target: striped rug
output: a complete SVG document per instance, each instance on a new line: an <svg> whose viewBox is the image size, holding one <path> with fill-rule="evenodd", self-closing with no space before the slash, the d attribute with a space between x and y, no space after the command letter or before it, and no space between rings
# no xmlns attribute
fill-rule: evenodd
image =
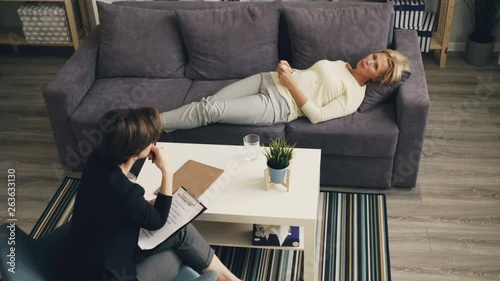
<svg viewBox="0 0 500 281"><path fill-rule="evenodd" d="M323 191L320 197L320 210L318 210L318 240L319 261L316 265L320 276L319 280L357 281L366 280L380 281L391 280L385 194L369 194L343 193ZM303 264L301 251L258 248L241 248L214 246L217 255L235 274L244 280L251 281L290 281L303 280ZM29 235L35 238L39 238L70 219L73 208L74 200L79 183L79 179L66 177Z"/></svg>

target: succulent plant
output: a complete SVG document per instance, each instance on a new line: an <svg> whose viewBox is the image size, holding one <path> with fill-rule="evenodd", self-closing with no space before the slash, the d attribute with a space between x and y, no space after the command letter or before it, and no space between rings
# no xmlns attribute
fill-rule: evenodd
<svg viewBox="0 0 500 281"><path fill-rule="evenodd" d="M294 157L293 153L294 147L295 149L295 144L292 145L288 144L287 140L279 138L271 139L269 143L269 147L265 149L264 153L267 159L267 164L270 168L277 169L282 169L288 167L292 158Z"/></svg>

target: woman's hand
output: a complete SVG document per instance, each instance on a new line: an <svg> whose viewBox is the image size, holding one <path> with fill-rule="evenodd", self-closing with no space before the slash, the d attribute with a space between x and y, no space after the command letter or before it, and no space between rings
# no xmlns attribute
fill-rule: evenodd
<svg viewBox="0 0 500 281"><path fill-rule="evenodd" d="M280 69L284 71L289 71L292 75L295 71L296 70L292 68L286 60L280 60L280 61L277 66L276 71L279 72L280 72Z"/></svg>
<svg viewBox="0 0 500 281"><path fill-rule="evenodd" d="M278 76L280 81L284 86L290 90L291 88L295 87L295 82L297 81L293 78L292 74L292 70L289 66L289 64L285 61L281 61L277 68Z"/></svg>
<svg viewBox="0 0 500 281"><path fill-rule="evenodd" d="M153 159L153 153L154 155L154 164L163 172L172 172L172 165L166 148L164 147L160 147L152 145L151 152L148 157L149 159Z"/></svg>
<svg viewBox="0 0 500 281"><path fill-rule="evenodd" d="M293 74L295 70L291 68L287 61L281 60L277 67L277 70L280 83L287 88L299 107L302 108L308 101L307 97L301 90L292 74Z"/></svg>

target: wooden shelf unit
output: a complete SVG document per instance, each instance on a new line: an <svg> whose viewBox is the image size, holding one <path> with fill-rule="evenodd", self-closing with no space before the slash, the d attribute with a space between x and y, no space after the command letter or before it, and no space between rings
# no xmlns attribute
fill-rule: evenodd
<svg viewBox="0 0 500 281"><path fill-rule="evenodd" d="M88 36L90 33L90 26L86 7L85 0L78 0L80 10L82 19L83 26L82 30L78 30L75 16L75 12L73 9L72 0L0 0L0 2L60 2L64 3L67 15L70 32L72 41L67 43L35 43L27 42L24 35L21 27L0 27L0 44L24 45L33 46L73 46L76 51L80 45L80 39L83 35Z"/></svg>
<svg viewBox="0 0 500 281"><path fill-rule="evenodd" d="M439 14L437 31L433 32L431 40L430 49L434 52L437 57L439 66L442 68L446 66L446 61L451 30L452 25L455 2L455 0L439 0L439 9L438 14ZM340 0L330 0L334 2L338 2Z"/></svg>
<svg viewBox="0 0 500 281"><path fill-rule="evenodd" d="M455 0L440 0L438 24L437 31L433 32L430 48L434 53L437 57L439 66L442 68L446 66L446 62L449 42L454 12Z"/></svg>

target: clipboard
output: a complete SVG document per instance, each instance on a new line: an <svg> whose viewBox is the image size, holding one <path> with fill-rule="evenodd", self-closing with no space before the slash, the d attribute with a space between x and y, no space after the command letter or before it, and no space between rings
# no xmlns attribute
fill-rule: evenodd
<svg viewBox="0 0 500 281"><path fill-rule="evenodd" d="M175 193L181 186L185 188L194 198L198 199L219 177L223 174L224 170L196 161L192 160L188 160L174 173L173 180L173 193ZM156 195L159 191L159 187L155 192Z"/></svg>
<svg viewBox="0 0 500 281"><path fill-rule="evenodd" d="M138 246L144 250L152 249L173 235L174 235L181 229L191 222L207 210L206 206L188 192L182 185L173 195L172 203L166 224L160 229L153 231L141 228L139 232Z"/></svg>

